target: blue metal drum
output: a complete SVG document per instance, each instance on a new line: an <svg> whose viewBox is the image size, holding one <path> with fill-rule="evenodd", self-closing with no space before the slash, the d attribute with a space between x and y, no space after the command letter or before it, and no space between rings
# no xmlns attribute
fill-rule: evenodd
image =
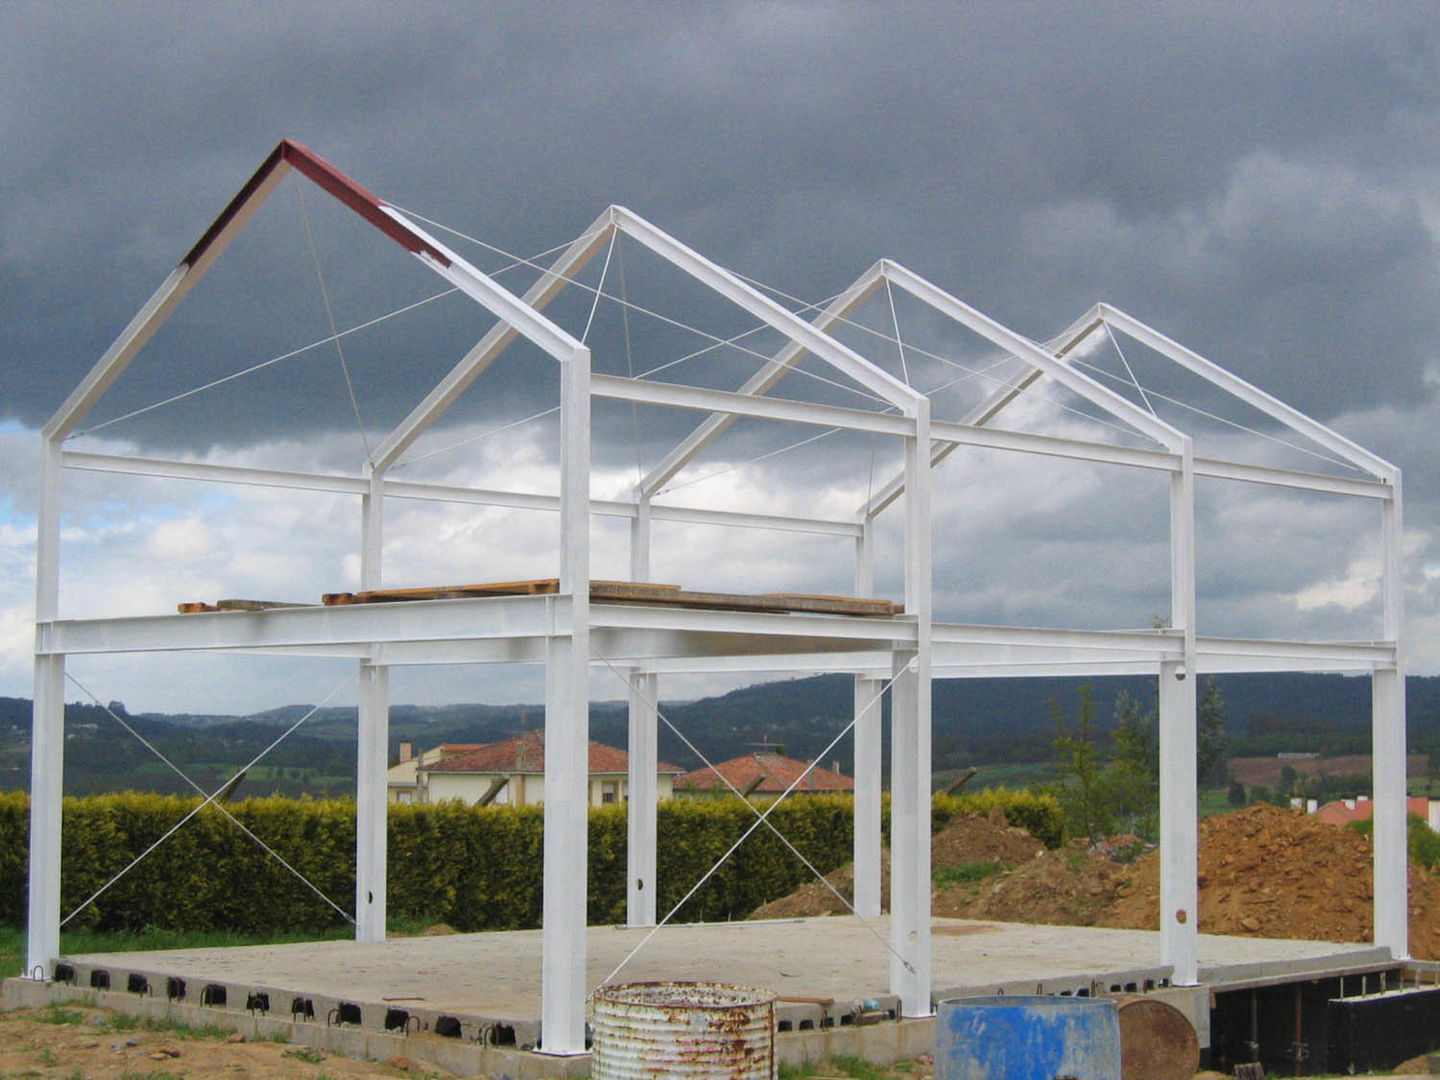
<svg viewBox="0 0 1440 1080"><path fill-rule="evenodd" d="M1081 1080L1120 1080L1120 1031L1116 1001L1104 999L1042 996L989 996L949 999L939 1004L936 1026L935 1080L1054 1080L1063 1076Z"/></svg>

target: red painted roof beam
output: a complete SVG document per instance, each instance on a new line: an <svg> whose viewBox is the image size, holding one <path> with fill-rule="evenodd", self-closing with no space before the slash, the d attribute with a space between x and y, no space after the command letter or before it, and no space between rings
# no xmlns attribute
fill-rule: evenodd
<svg viewBox="0 0 1440 1080"><path fill-rule="evenodd" d="M181 262L191 268L224 246L233 227L252 213L289 169L294 168L413 254L427 256L447 268L451 263L450 257L425 238L386 211L386 203L303 145L290 140L282 140L215 220Z"/></svg>

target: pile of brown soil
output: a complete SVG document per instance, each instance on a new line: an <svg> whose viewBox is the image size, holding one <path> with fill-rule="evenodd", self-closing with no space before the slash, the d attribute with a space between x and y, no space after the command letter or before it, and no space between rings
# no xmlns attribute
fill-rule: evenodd
<svg viewBox="0 0 1440 1080"><path fill-rule="evenodd" d="M1262 805L1200 822L1200 928L1203 932L1229 935L1353 942L1368 941L1372 935L1372 848L1368 838L1295 811ZM1098 925L1150 929L1159 925L1158 851L1136 861L1119 896ZM1417 958L1440 959L1440 879L1412 866L1410 870L1411 951Z"/></svg>
<svg viewBox="0 0 1440 1080"><path fill-rule="evenodd" d="M996 806L988 817L965 815L957 816L932 838L932 869L938 869L978 862L996 861L1019 865L1033 859L1046 848L1025 829L1009 825L1002 809Z"/></svg>
<svg viewBox="0 0 1440 1080"><path fill-rule="evenodd" d="M1025 830L1008 824L1001 809L997 807L989 817L958 816L932 838L932 869L937 870L971 863L990 862L1017 864L1028 862L1045 850L1044 845ZM793 918L847 913L848 909L824 883L813 880L786 896L766 904L749 914L750 919ZM847 864L826 876L826 880L852 904L854 897L852 864ZM882 850L882 903L888 908L890 862L888 850Z"/></svg>
<svg viewBox="0 0 1440 1080"><path fill-rule="evenodd" d="M1042 850L1025 863L986 881L981 887L956 885L938 891L932 903L935 916L1055 925L1107 925L1102 919L1128 884L1129 868L1120 866L1101 855L1090 853L1083 842L1054 851Z"/></svg>

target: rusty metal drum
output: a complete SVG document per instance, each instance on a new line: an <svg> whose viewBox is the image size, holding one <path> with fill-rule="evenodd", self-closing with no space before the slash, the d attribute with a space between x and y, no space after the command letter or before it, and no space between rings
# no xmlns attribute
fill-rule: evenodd
<svg viewBox="0 0 1440 1080"><path fill-rule="evenodd" d="M754 988L712 983L656 982L608 986L595 993L593 1012L591 1077L595 1080L651 1080L658 1077L689 1077L722 1080L774 1080L776 1069L774 1050L774 994Z"/></svg>

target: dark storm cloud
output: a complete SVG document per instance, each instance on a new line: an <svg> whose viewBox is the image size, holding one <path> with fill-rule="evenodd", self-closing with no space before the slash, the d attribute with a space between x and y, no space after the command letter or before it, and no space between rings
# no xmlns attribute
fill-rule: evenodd
<svg viewBox="0 0 1440 1080"><path fill-rule="evenodd" d="M299 138L385 197L522 253L573 237L609 202L623 202L722 263L809 297L834 293L881 254L895 257L1034 337L1054 331L1095 299L1110 299L1319 415L1424 397L1440 316L1434 240L1422 223L1422 198L1440 168L1440 27L1430 6L890 4L694 5L255 5L200 8L102 4L8 4L0 18L10 90L0 105L0 134L7 148L0 241L5 296L0 393L4 414L34 425L49 413L280 136ZM264 304L267 337L237 319L199 335L195 378L323 333L312 290L279 283ZM484 326L436 329L422 370L376 362L366 386L373 415L412 399ZM242 441L268 435L286 411L258 408L238 423L159 422L150 441ZM400 303L385 272L342 261L330 273L358 318ZM166 383L136 370L135 402L151 399ZM256 383L262 403L293 400L292 385ZM259 273L265 262L236 248L236 264Z"/></svg>

